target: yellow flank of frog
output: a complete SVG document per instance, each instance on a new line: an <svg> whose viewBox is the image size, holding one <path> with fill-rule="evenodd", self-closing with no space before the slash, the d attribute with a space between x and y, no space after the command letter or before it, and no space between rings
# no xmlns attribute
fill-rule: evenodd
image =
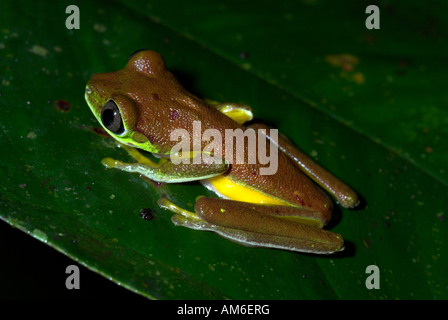
<svg viewBox="0 0 448 320"><path fill-rule="evenodd" d="M220 175L209 179L207 181L212 187L211 189L223 197L237 201L247 202L261 204L291 206L291 204L286 201L268 195L244 185L236 183L226 176Z"/></svg>

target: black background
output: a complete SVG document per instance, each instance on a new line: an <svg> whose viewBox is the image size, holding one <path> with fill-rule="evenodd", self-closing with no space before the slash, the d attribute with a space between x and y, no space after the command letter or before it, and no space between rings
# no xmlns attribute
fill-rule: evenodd
<svg viewBox="0 0 448 320"><path fill-rule="evenodd" d="M2 221L0 223L0 299L104 299L147 300L145 298L117 285L104 277L89 270L61 253L26 234ZM65 282L69 275L64 272L69 265L75 265L79 267L80 273L80 289L66 289Z"/></svg>

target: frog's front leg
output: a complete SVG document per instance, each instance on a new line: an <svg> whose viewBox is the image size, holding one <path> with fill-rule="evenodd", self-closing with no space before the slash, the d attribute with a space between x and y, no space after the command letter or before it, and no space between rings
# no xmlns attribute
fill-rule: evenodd
<svg viewBox="0 0 448 320"><path fill-rule="evenodd" d="M159 200L160 206L176 213L172 218L175 224L198 230L206 230L213 231L228 239L244 245L282 249L293 251L323 254L329 254L343 250L344 242L342 236L319 228L289 220L291 207L271 206L247 203L230 200L201 197L196 201L194 213L181 209L166 199ZM283 209L288 213L283 216Z"/></svg>
<svg viewBox="0 0 448 320"><path fill-rule="evenodd" d="M200 157L202 154L197 154L190 159L189 163L182 163L175 164L166 158L161 158L158 163L156 163L141 154L137 149L124 145L119 145L123 148L138 162L136 163L126 163L110 158L103 159L102 162L107 168L114 168L129 172L139 173L156 182L176 183L200 180L205 179L219 175L227 171L230 165L225 160L219 161L214 161L211 163L205 163L201 161L195 161L195 157Z"/></svg>

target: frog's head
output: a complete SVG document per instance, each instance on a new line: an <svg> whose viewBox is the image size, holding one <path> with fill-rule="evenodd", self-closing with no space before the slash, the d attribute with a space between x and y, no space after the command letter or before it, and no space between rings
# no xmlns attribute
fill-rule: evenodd
<svg viewBox="0 0 448 320"><path fill-rule="evenodd" d="M169 136L170 128L175 129L183 126L181 120L188 117L185 102L191 100L175 78L166 68L164 60L159 53L148 50L133 53L124 69L118 71L93 75L87 84L85 94L85 98L90 108L98 121L109 134L121 143L155 153L167 154L171 148L176 142L170 142Z"/></svg>

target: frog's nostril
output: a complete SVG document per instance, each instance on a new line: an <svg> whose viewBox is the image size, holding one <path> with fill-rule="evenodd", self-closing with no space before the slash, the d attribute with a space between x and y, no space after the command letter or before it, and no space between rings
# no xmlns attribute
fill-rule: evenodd
<svg viewBox="0 0 448 320"><path fill-rule="evenodd" d="M86 94L90 94L92 91L88 85L85 90Z"/></svg>

